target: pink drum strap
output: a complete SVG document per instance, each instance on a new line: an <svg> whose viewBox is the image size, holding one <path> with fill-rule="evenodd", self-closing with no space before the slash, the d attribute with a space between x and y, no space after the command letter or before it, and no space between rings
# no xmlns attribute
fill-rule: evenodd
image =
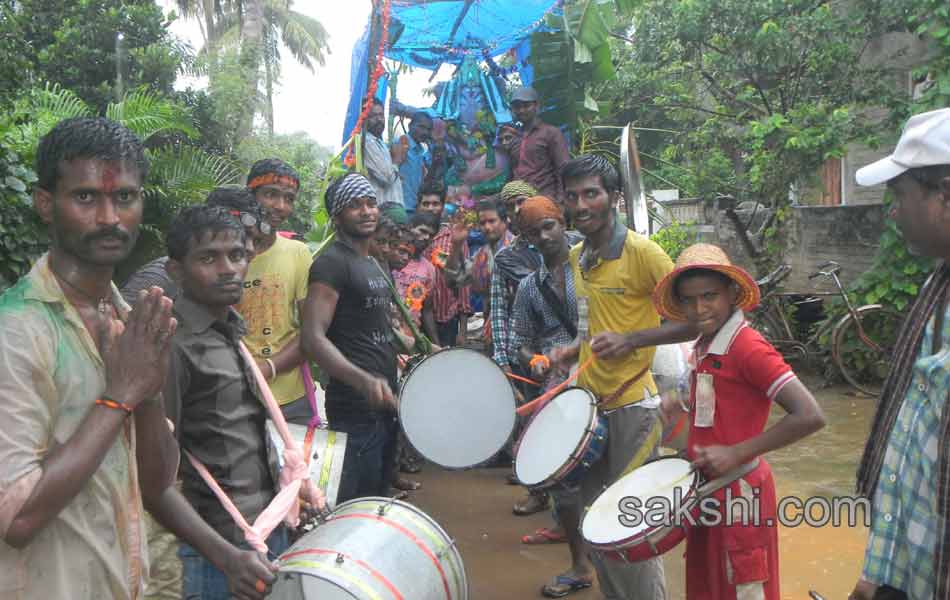
<svg viewBox="0 0 950 600"><path fill-rule="evenodd" d="M305 361L300 366L300 370L303 380L306 395L312 412L312 416L307 428L313 429L321 426L321 420L318 410L316 396L316 387L311 372L309 363Z"/></svg>
<svg viewBox="0 0 950 600"><path fill-rule="evenodd" d="M299 522L299 499L302 487L306 486L308 496L315 501L321 497L319 492L309 480L309 470L303 454L290 433L282 413L264 377L251 354L243 343L239 343L239 348L258 385L263 402L277 430L285 445L284 456L285 465L280 474L280 491L255 521L253 525L249 525L238 509L216 481L205 466L189 452L184 452L189 461L212 491L235 522L244 533L246 539L250 545L260 552L267 553L266 539L282 520L292 527L296 527Z"/></svg>

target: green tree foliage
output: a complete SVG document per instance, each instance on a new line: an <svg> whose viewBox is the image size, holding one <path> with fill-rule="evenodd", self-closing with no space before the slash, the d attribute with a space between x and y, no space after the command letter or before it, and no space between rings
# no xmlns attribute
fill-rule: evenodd
<svg viewBox="0 0 950 600"><path fill-rule="evenodd" d="M209 89L221 127L219 133L223 143L230 151L244 138L252 134L255 115L263 115L268 132L273 134L273 90L279 84L282 50L287 50L296 61L312 71L315 63L323 65L329 49L327 32L317 20L292 9L292 0L178 0L178 7L186 17L200 19L207 44L200 52L210 79Z"/></svg>
<svg viewBox="0 0 950 600"><path fill-rule="evenodd" d="M35 173L13 152L0 146L0 291L28 271L32 263L44 250L48 242L44 227L33 210L29 187L36 179Z"/></svg>
<svg viewBox="0 0 950 600"><path fill-rule="evenodd" d="M152 0L0 0L1 30L9 30L18 42L17 51L10 55L23 61L28 68L13 80L22 89L24 81L50 81L72 91L98 112L115 100L117 65L116 54L117 34L123 34L122 73L125 89L135 89L144 85L155 91L170 94L176 75L191 64L190 49L168 33L166 19L160 7Z"/></svg>
<svg viewBox="0 0 950 600"><path fill-rule="evenodd" d="M649 127L664 128L676 132L649 136L641 145L648 170L663 173L689 196L705 196L724 191L777 208L788 203L791 191L803 177L813 173L828 158L841 156L847 143L869 137L869 119L859 116L862 107L894 105L901 90L885 68L866 66L861 60L869 39L902 21L885 0L862 0L836 4L803 0L724 0L716 2L646 0L634 9L634 44L615 44L619 65L618 83L605 85L599 94L611 108L610 120L630 120Z"/></svg>

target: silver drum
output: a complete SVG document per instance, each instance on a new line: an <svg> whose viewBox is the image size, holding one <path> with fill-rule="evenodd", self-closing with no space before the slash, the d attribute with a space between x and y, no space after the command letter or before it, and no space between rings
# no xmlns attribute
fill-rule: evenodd
<svg viewBox="0 0 950 600"><path fill-rule="evenodd" d="M437 523L417 508L407 503L387 498L368 497L352 500L337 507L325 522L299 540L278 558L279 572L269 599L285 600L468 600L468 584L463 562L455 543Z"/></svg>

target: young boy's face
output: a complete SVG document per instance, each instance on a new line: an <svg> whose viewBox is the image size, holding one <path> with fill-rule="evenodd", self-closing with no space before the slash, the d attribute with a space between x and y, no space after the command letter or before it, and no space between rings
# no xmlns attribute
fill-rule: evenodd
<svg viewBox="0 0 950 600"><path fill-rule="evenodd" d="M397 271L401 270L409 263L410 257L410 253L407 245L403 243L396 243L393 246L389 261L391 269Z"/></svg>
<svg viewBox="0 0 950 600"><path fill-rule="evenodd" d="M214 233L209 231L201 234L197 239L193 239L187 254L179 264L175 273L184 293L195 302L210 306L228 306L236 304L242 299L243 283L248 267L248 252L244 237L235 231L225 231Z"/></svg>
<svg viewBox="0 0 950 600"><path fill-rule="evenodd" d="M688 273L676 282L676 295L690 323L696 326L704 336L713 336L733 314L738 298L738 289L726 277L710 272L705 273Z"/></svg>

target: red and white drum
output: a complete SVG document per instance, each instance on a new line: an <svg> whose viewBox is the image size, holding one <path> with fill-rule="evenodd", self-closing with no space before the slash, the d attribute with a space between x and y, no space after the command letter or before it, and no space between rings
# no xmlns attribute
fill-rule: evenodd
<svg viewBox="0 0 950 600"><path fill-rule="evenodd" d="M689 461L675 457L663 457L645 464L620 479L601 493L584 514L581 524L582 537L594 548L611 557L634 563L664 554L685 539L689 520L676 524L673 511L677 509L676 502L694 515L698 514L700 475L692 469ZM661 515L658 507L669 507L668 514ZM648 515L662 516L662 519L646 519ZM642 518L637 520L635 512Z"/></svg>

